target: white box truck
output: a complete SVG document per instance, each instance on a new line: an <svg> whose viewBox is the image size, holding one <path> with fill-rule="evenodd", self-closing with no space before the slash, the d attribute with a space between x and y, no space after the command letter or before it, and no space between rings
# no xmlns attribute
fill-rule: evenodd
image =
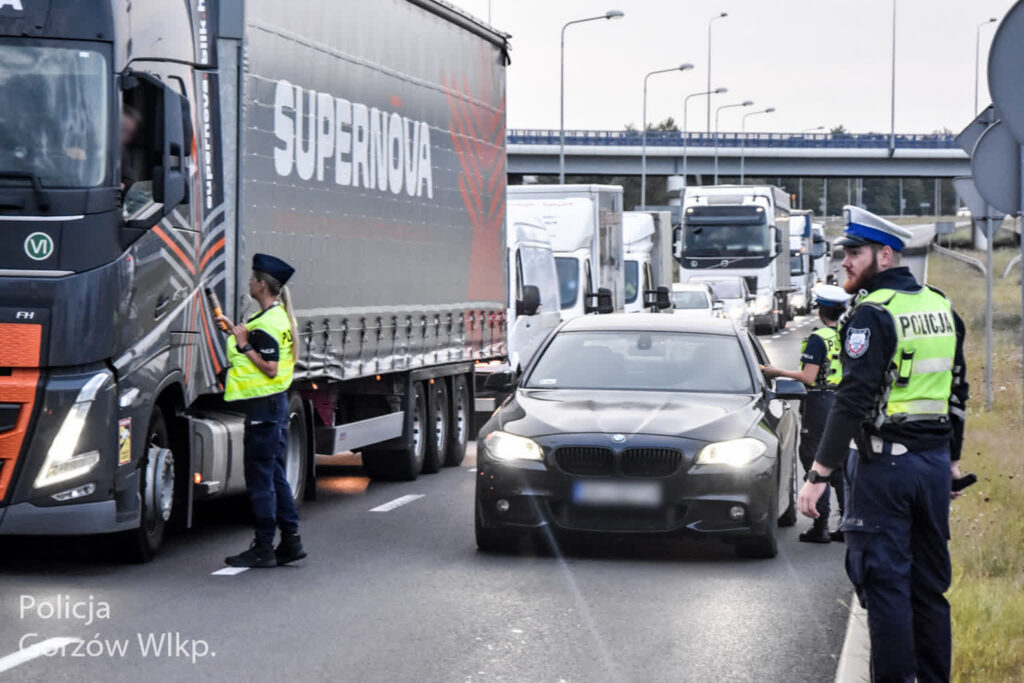
<svg viewBox="0 0 1024 683"><path fill-rule="evenodd" d="M726 185L688 188L684 199L683 222L674 251L681 267L680 280L684 282L695 276L720 275L739 275L744 277L755 298L753 308L756 329L763 332L776 331L785 327L788 317L788 294L790 290L789 195L778 187L766 185L756 186Z"/></svg>
<svg viewBox="0 0 1024 683"><path fill-rule="evenodd" d="M792 290L789 294L789 304L788 309L790 316L794 313L803 315L809 312L812 300L811 291L815 283L815 275L812 268L811 255L812 224L810 211L803 210L791 212L790 223L790 273Z"/></svg>
<svg viewBox="0 0 1024 683"><path fill-rule="evenodd" d="M567 320L587 313L623 311L625 296L622 215L622 188L618 186L594 185L524 185L508 187L509 201L530 200L533 213L541 218L548 230L555 257L560 289L561 320Z"/></svg>
<svg viewBox="0 0 1024 683"><path fill-rule="evenodd" d="M671 213L667 211L632 211L623 213L624 259L624 279L625 285L624 312L641 312L646 310L644 293L662 286L671 287L673 278Z"/></svg>

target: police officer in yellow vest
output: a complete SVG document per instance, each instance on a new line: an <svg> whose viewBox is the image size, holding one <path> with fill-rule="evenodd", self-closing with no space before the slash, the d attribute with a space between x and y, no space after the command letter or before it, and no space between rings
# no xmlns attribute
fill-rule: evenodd
<svg viewBox="0 0 1024 683"><path fill-rule="evenodd" d="M781 376L801 381L808 387L807 398L802 405L802 424L799 457L805 471L810 470L834 397L834 392L842 377L842 368L840 360L840 344L837 324L850 297L842 288L834 285L820 284L814 287L813 293L823 327L815 329L801 344L801 367L799 371L788 371L768 365L761 368L768 379ZM827 526L831 511L828 489L817 502L818 517L814 519L811 529L799 535L799 541L813 543L828 543L842 538L842 532L838 530L831 535ZM835 490L839 511L843 512L843 486L841 469L837 468L829 478Z"/></svg>
<svg viewBox="0 0 1024 683"><path fill-rule="evenodd" d="M949 605L944 596L952 578L948 546L951 479L960 476L959 461L967 396L963 350L964 325L943 293L920 284L900 262L900 254L913 233L857 207L846 207L847 227L838 242L844 249L845 291L855 295L853 310L841 322L843 376L814 463L798 498L799 510L809 517L817 516L816 502L823 493L832 470L842 465L840 455L849 447L846 464L847 497L843 529L847 546L846 569L868 614L873 681L949 681L951 660L951 629Z"/></svg>
<svg viewBox="0 0 1024 683"><path fill-rule="evenodd" d="M298 515L292 492L285 475L285 456L289 418L287 392L291 384L294 366L293 343L295 333L292 313L277 299L295 270L279 258L255 253L249 293L262 309L244 324L234 325L225 318L218 318L230 326L232 333L227 342L228 370L224 398L246 412L244 443L244 473L255 522L255 538L249 549L226 559L228 565L239 567L273 567L304 558L306 554L298 534ZM275 550L273 545L277 527L281 529L281 541Z"/></svg>

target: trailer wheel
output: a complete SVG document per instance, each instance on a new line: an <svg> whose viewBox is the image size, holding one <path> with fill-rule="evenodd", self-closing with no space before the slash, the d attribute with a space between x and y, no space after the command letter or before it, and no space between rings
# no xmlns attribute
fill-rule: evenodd
<svg viewBox="0 0 1024 683"><path fill-rule="evenodd" d="M123 533L121 539L127 560L135 562L147 562L153 558L162 543L165 530L173 509L175 476L175 464L164 416L161 409L157 408L151 417L146 439L146 451L139 465L140 509L140 524L138 528Z"/></svg>
<svg viewBox="0 0 1024 683"><path fill-rule="evenodd" d="M370 479L387 480L414 480L423 469L426 447L427 402L422 383L416 381L413 385L412 410L412 429L409 448L402 450L369 449L362 452L363 466Z"/></svg>
<svg viewBox="0 0 1024 683"><path fill-rule="evenodd" d="M445 461L445 466L459 466L465 458L472 415L467 377L461 375L452 378L452 385L450 431Z"/></svg>
<svg viewBox="0 0 1024 683"><path fill-rule="evenodd" d="M308 448L308 440L306 430L307 425L304 402L299 394L290 394L288 402L289 423L286 441L285 464L285 475L297 506L301 505L305 493L308 470L311 460L311 454L307 452Z"/></svg>
<svg viewBox="0 0 1024 683"><path fill-rule="evenodd" d="M437 473L444 464L450 435L450 412L449 395L446 378L439 378L425 385L429 388L426 433L426 444L423 473Z"/></svg>

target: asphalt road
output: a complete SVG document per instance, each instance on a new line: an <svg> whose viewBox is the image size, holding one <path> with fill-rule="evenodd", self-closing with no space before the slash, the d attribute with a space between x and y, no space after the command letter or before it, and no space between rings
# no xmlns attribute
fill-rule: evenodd
<svg viewBox="0 0 1024 683"><path fill-rule="evenodd" d="M408 483L369 483L349 459L320 465L319 500L302 508L302 533L311 557L291 567L218 576L225 555L244 549L250 538L244 501L201 509L196 529L170 538L158 560L146 565L123 565L107 558L108 546L95 539L32 539L0 543L0 679L14 681L147 680L522 681L831 681L842 645L851 591L842 567L843 545L802 545L795 537L809 522L781 531L779 556L772 560L738 560L729 546L712 541L578 542L556 554L531 549L517 556L490 556L475 551L472 516L474 480L472 450L464 466ZM811 330L809 319L763 341L775 364L794 367L799 338ZM20 664L4 656L54 636L84 639L55 656L38 656ZM161 636L175 648L154 649ZM79 616L67 612L77 602Z"/></svg>

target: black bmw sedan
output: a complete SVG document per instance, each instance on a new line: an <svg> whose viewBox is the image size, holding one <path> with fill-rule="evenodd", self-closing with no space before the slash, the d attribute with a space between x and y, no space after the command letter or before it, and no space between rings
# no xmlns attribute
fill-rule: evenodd
<svg viewBox="0 0 1024 683"><path fill-rule="evenodd" d="M693 534L719 537L734 543L741 557L774 557L777 552L777 526L796 523L796 487L799 414L789 399L803 399L804 385L792 380L766 381L757 367L768 360L757 339L728 320L689 320L679 316L639 313L579 317L563 324L548 340L514 386L510 396L483 426L478 436L478 471L475 502L476 542L481 551L512 551L522 537L549 527L556 532L604 532L620 534ZM511 374L490 378L491 385L515 381Z"/></svg>

